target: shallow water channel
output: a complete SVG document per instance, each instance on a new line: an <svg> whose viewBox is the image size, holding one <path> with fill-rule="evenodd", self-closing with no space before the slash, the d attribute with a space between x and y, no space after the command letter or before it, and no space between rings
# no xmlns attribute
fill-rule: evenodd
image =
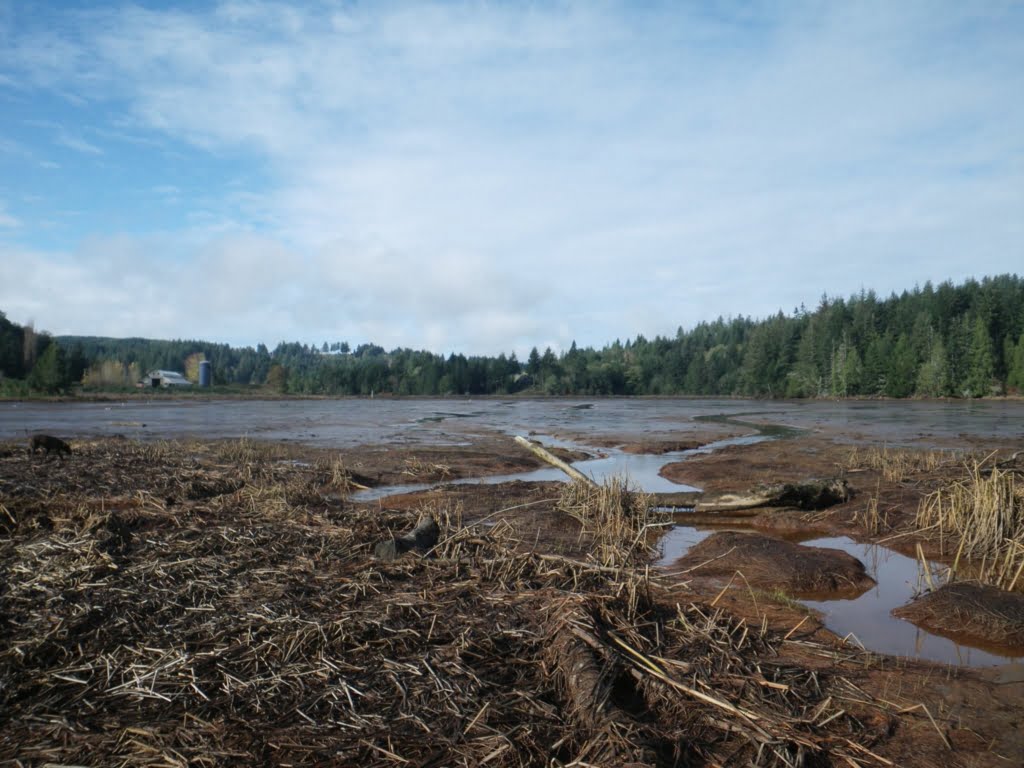
<svg viewBox="0 0 1024 768"><path fill-rule="evenodd" d="M700 491L696 487L671 481L658 474L666 464L677 462L697 453L706 453L731 445L747 445L773 438L765 433L719 440L694 449L664 453L659 455L628 453L615 448L600 449L604 456L572 462L572 466L600 484L610 477L628 477L631 486L652 493L666 493ZM518 473L456 479L447 482L454 485L475 484L497 484L514 481L535 482L555 482L565 480L565 473L553 467L542 468ZM383 486L357 492L351 496L353 501L367 502L395 495L420 491L435 487L438 483ZM548 449L558 447L585 452L594 452L590 447L569 441L545 437L539 440Z"/></svg>
<svg viewBox="0 0 1024 768"><path fill-rule="evenodd" d="M921 564L916 560L879 545L860 543L844 536L802 541L804 545L842 550L859 559L878 584L856 598L803 597L799 602L822 615L825 625L832 631L872 651L960 666L991 666L1019 660L996 649L989 650L970 646L933 634L891 614L892 610L909 602L924 589L925 582ZM632 485L651 493L666 493L701 490L692 486L674 483L659 475L662 467L699 453L707 453L732 445L742 445L793 436L797 431L765 426L757 434L714 441L699 448L656 455L627 453L616 449L601 449L605 456L574 462L573 466L599 483L613 476L627 477ZM656 564L671 573L671 564L686 554L689 549L718 530L744 530L734 524L724 528L697 527L679 523L662 540L662 556ZM494 484L515 481L560 481L566 479L560 469L542 468L528 472L454 480L450 484ZM429 489L439 484L398 485L375 488L353 494L352 500L366 502L393 495ZM547 448L560 447L584 451L594 450L582 444L546 437L540 440ZM933 577L939 584L946 569L941 564L928 563ZM733 425L754 426L730 419ZM685 512L677 518L685 520Z"/></svg>
<svg viewBox="0 0 1024 768"><path fill-rule="evenodd" d="M936 635L891 615L892 610L909 602L927 586L922 564L917 560L876 544L862 543L843 536L818 538L800 542L804 545L842 550L859 559L878 584L854 599L831 599L796 596L799 602L822 615L825 625L839 636L848 637L871 651L961 666L991 666L1021 660L997 649L974 647ZM663 538L662 555L657 564L670 573L672 564L699 542L716 532L727 529L678 525ZM947 567L929 561L928 567L936 584L941 583ZM743 530L732 525L728 530Z"/></svg>

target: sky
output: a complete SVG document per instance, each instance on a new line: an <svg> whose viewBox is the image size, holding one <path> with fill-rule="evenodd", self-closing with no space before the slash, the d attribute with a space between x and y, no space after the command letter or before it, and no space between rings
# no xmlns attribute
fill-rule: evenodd
<svg viewBox="0 0 1024 768"><path fill-rule="evenodd" d="M723 315L761 317L869 288L884 296L921 284L1021 271L1024 264L1024 3L1018 1L782 2L199 2L101 3L0 0L0 308L10 320L56 334L195 338L238 345L345 341L475 354L596 346L637 336L669 335Z"/></svg>

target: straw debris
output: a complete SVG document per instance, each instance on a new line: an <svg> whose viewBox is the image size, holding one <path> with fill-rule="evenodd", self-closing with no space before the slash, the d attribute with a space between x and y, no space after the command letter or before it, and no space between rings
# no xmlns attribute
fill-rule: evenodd
<svg viewBox="0 0 1024 768"><path fill-rule="evenodd" d="M986 460L973 460L965 466L964 477L948 483L925 497L920 503L915 522L919 529L933 529L944 548L949 540L949 550L957 552L954 573L962 560L975 562L971 576L982 582L1010 590L1022 586L1021 574L1024 569L1024 486L1013 469L1002 469L999 464L991 464Z"/></svg>
<svg viewBox="0 0 1024 768"><path fill-rule="evenodd" d="M886 733L857 711L874 711L875 703L843 697L843 679L779 661L784 638L700 604L678 604L639 566L654 517L641 498L614 484L592 497L572 490L564 506L597 531L598 546L592 561L524 549L507 524L478 525L462 520L460 509L436 508L400 513L352 506L336 493L337 474L328 462L306 462L254 443L234 446L132 443L114 440L77 445L74 458L42 467L21 454L0 457L0 762L142 766L294 764L382 766L675 765L887 765L873 750ZM409 555L389 563L373 559L372 544L428 515L436 520L441 535L428 556Z"/></svg>

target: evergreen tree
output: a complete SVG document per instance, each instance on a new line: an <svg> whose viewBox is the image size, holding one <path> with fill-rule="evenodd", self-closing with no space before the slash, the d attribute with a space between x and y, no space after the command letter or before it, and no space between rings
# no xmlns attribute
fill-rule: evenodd
<svg viewBox="0 0 1024 768"><path fill-rule="evenodd" d="M1024 393L1024 333L1022 333L1016 345L1013 346L1011 352L1008 356L1008 360L1007 387L1008 391L1014 391L1018 394Z"/></svg>
<svg viewBox="0 0 1024 768"><path fill-rule="evenodd" d="M970 343L969 362L969 369L966 390L969 397L981 397L989 394L994 374L994 359L993 344L984 318L979 315L975 319Z"/></svg>
<svg viewBox="0 0 1024 768"><path fill-rule="evenodd" d="M913 393L917 375L916 356L908 335L904 333L900 335L892 349L887 370L884 393L890 397L900 398L909 396Z"/></svg>
<svg viewBox="0 0 1024 768"><path fill-rule="evenodd" d="M936 335L927 358L919 370L916 385L916 394L927 397L941 397L947 395L949 390L949 382L948 367L946 351L941 339Z"/></svg>
<svg viewBox="0 0 1024 768"><path fill-rule="evenodd" d="M58 343L49 343L34 365L28 377L28 384L33 390L49 394L56 394L67 390L71 386L71 381L65 353Z"/></svg>

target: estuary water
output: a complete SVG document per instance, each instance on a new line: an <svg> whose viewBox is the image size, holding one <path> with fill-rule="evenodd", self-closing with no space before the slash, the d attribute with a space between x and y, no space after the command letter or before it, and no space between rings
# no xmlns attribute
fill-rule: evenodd
<svg viewBox="0 0 1024 768"><path fill-rule="evenodd" d="M277 400L173 400L134 395L120 402L0 402L0 439L15 439L31 432L48 432L68 439L119 434L138 439L247 437L270 440L289 440L326 447L353 447L366 444L459 444L476 434L538 434L573 438L581 442L608 436L627 439L685 438L688 433L707 432L714 422L701 420L722 416L758 424L781 424L807 430L828 430L852 440L867 439L892 445L917 444L966 437L1024 441L1024 401L771 401L685 398L503 399L492 398Z"/></svg>

